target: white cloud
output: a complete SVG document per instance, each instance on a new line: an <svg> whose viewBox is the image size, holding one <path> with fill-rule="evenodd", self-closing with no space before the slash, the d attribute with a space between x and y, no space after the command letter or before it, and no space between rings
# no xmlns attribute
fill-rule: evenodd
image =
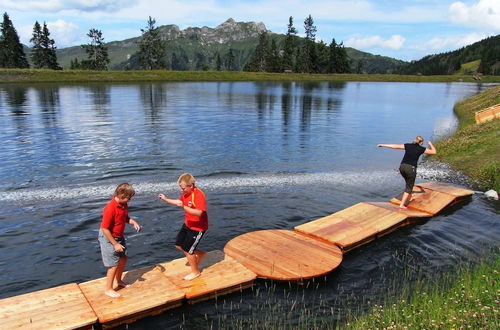
<svg viewBox="0 0 500 330"><path fill-rule="evenodd" d="M443 38L439 37L436 37L422 44L410 47L411 49L415 49L427 52L429 54L433 53L437 53L445 51L451 51L456 50L462 47L467 46L488 37L487 35L479 33L471 33L466 35L451 36Z"/></svg>
<svg viewBox="0 0 500 330"><path fill-rule="evenodd" d="M387 49L398 50L402 48L405 41L405 38L400 35L392 35L391 38L385 40L378 35L376 36L362 37L354 36L350 37L346 40L345 45L351 47L358 49L363 49L380 48Z"/></svg>
<svg viewBox="0 0 500 330"><path fill-rule="evenodd" d="M82 12L105 11L114 12L122 8L132 6L136 4L138 0L44 0L25 0L21 1L15 0L0 0L0 6L10 10L11 9L24 12L28 11L33 12L58 12L67 10L72 11L84 11Z"/></svg>
<svg viewBox="0 0 500 330"><path fill-rule="evenodd" d="M452 22L457 24L480 29L486 31L496 33L500 32L500 0L480 0L476 3L469 6L462 2L455 2L449 6L449 15Z"/></svg>
<svg viewBox="0 0 500 330"><path fill-rule="evenodd" d="M52 39L56 40L56 47L60 48L72 45L79 43L83 43L82 37L86 36L85 35L78 26L72 23L65 22L65 21L60 19L53 22L47 22L47 26L51 34Z"/></svg>

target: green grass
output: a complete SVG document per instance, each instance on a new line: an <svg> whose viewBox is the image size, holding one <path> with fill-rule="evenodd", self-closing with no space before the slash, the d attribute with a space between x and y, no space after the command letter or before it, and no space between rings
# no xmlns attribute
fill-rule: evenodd
<svg viewBox="0 0 500 330"><path fill-rule="evenodd" d="M360 81L403 82L455 82L459 81L474 82L473 76L463 75L431 76L409 75L379 74L317 74L244 72L216 71L169 71L165 70L143 71L98 71L76 70L62 70L58 71L38 69L0 69L0 83L27 83L50 82L136 82L163 81ZM484 76L482 82L500 82L500 76Z"/></svg>
<svg viewBox="0 0 500 330"><path fill-rule="evenodd" d="M455 106L454 110L459 120L459 128L453 135L436 143L436 147L439 152L432 158L447 163L454 168L466 174L474 180L485 189L491 189L500 190L500 149L498 146L500 139L500 120L496 120L478 125L475 123L474 114L477 111L488 107L492 105L500 103L500 86L489 89L489 90L461 102Z"/></svg>
<svg viewBox="0 0 500 330"><path fill-rule="evenodd" d="M461 64L461 65L460 69L454 74L462 75L469 74L473 74L477 72L480 64L481 60L477 60L470 62Z"/></svg>
<svg viewBox="0 0 500 330"><path fill-rule="evenodd" d="M421 282L408 300L403 297L393 303L373 306L371 312L358 318L354 317L352 321L347 324L346 329L430 329L434 328L453 329L500 329L499 307L500 295L500 257L498 253L493 260L483 260L478 267L472 269L470 265L462 265L458 272L458 277L452 276L442 278L439 283L430 287Z"/></svg>

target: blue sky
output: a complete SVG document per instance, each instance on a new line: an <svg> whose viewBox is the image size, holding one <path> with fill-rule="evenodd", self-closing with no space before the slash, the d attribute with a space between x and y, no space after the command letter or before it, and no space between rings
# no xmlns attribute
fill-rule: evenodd
<svg viewBox="0 0 500 330"><path fill-rule="evenodd" d="M91 28L100 29L106 42L139 36L141 28L145 27L149 15L156 19L157 25L177 24L180 28L208 26L214 28L229 18L245 22L252 21L264 23L267 29L277 33L285 33L289 17L293 16L294 24L300 34L304 34L303 21L309 14L313 17L317 30L317 37L329 44L333 38L344 45L374 54L388 56L404 60L417 60L424 56L457 49L490 36L500 34L500 0L408 0L404 1L374 0L356 0L352 1L334 0L266 0L200 0L194 1L182 0L0 0L0 10L8 13L23 43L29 45L34 22L46 22L58 48L88 43L86 35Z"/></svg>

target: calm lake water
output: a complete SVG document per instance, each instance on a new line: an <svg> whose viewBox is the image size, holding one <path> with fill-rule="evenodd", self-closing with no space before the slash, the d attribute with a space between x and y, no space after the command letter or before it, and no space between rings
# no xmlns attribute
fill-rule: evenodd
<svg viewBox="0 0 500 330"><path fill-rule="evenodd" d="M469 83L383 83L361 82L335 83L211 82L207 83L104 84L72 85L45 84L0 86L0 298L16 295L72 282L82 282L104 276L97 239L102 209L118 184L125 181L133 184L138 192L130 204L130 214L142 224L144 230L138 234L128 229L129 260L127 270L183 257L172 245L183 218L179 210L158 201L156 195L161 192L173 198L180 194L175 179L184 172L192 172L207 195L210 229L199 247L206 250L221 250L229 240L240 234L261 229L291 229L295 226L327 215L362 201L386 201L402 191L404 184L397 171L402 151L376 148L377 143L406 143L419 134L434 141L453 132L457 124L452 110L455 103L492 86ZM291 308L294 301L334 322L343 321L346 313L365 310L373 303L381 302L390 287L397 292L399 279L430 278L453 270L459 262L483 256L500 241L499 204L476 194L468 201L426 221L404 228L349 253L337 271L306 286L258 280L254 289L183 307L132 324L128 328L143 329L154 327L177 328L218 327L224 318L235 320L262 316L259 306L271 302L286 312L291 326L302 318L301 308ZM417 182L433 180L473 189L465 177L440 164L424 162L420 164Z"/></svg>

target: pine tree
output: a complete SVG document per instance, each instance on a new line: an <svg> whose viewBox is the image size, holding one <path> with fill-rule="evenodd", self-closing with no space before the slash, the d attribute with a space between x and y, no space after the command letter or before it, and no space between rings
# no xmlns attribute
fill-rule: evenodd
<svg viewBox="0 0 500 330"><path fill-rule="evenodd" d="M1 33L0 40L0 67L9 68L29 68L29 65L17 32L12 23L6 11L3 16L3 21L0 26Z"/></svg>
<svg viewBox="0 0 500 330"><path fill-rule="evenodd" d="M268 56L269 49L267 31L264 31L259 34L259 42L252 56L245 66L243 71L258 72L264 72L266 68L266 60Z"/></svg>
<svg viewBox="0 0 500 330"><path fill-rule="evenodd" d="M90 29L87 35L91 40L89 44L83 45L82 46L85 50L87 54L88 59L81 62L82 68L93 70L107 70L107 66L110 61L108 55L107 47L104 44L104 39L100 30L94 29Z"/></svg>
<svg viewBox="0 0 500 330"><path fill-rule="evenodd" d="M350 72L349 64L349 60L347 54L343 45L343 43L337 44L334 38L329 46L329 57L327 73L346 73Z"/></svg>
<svg viewBox="0 0 500 330"><path fill-rule="evenodd" d="M50 33L45 22L42 30L39 23L36 20L33 31L33 36L30 40L33 44L31 53L31 57L33 64L35 68L43 68L56 70L61 69L57 62L56 47L54 46L55 42L54 40L50 38Z"/></svg>
<svg viewBox="0 0 500 330"><path fill-rule="evenodd" d="M267 54L266 65L266 72L281 72L281 66L279 52L276 43L274 39L272 39L270 48Z"/></svg>
<svg viewBox="0 0 500 330"><path fill-rule="evenodd" d="M155 26L156 20L150 16L149 17L146 29L141 29L142 37L138 43L139 45L139 61L141 68L148 70L161 69L166 68L166 44L161 38L159 29Z"/></svg>
<svg viewBox="0 0 500 330"><path fill-rule="evenodd" d="M235 56L232 48L230 48L226 57L226 67L228 71L234 71L235 69Z"/></svg>
<svg viewBox="0 0 500 330"><path fill-rule="evenodd" d="M293 18L291 15L289 18L289 23L287 26L287 33L284 41L283 50L283 70L290 70L294 67L295 57L294 59L295 51L295 43L297 31L293 24Z"/></svg>
<svg viewBox="0 0 500 330"><path fill-rule="evenodd" d="M217 53L216 60L216 69L217 71L221 71L222 67L222 63L219 53Z"/></svg>
<svg viewBox="0 0 500 330"><path fill-rule="evenodd" d="M313 18L310 14L304 21L304 27L306 36L301 50L301 56L300 63L301 71L307 73L313 73L317 72L317 67L318 61L316 49L315 40L316 27L314 24Z"/></svg>

